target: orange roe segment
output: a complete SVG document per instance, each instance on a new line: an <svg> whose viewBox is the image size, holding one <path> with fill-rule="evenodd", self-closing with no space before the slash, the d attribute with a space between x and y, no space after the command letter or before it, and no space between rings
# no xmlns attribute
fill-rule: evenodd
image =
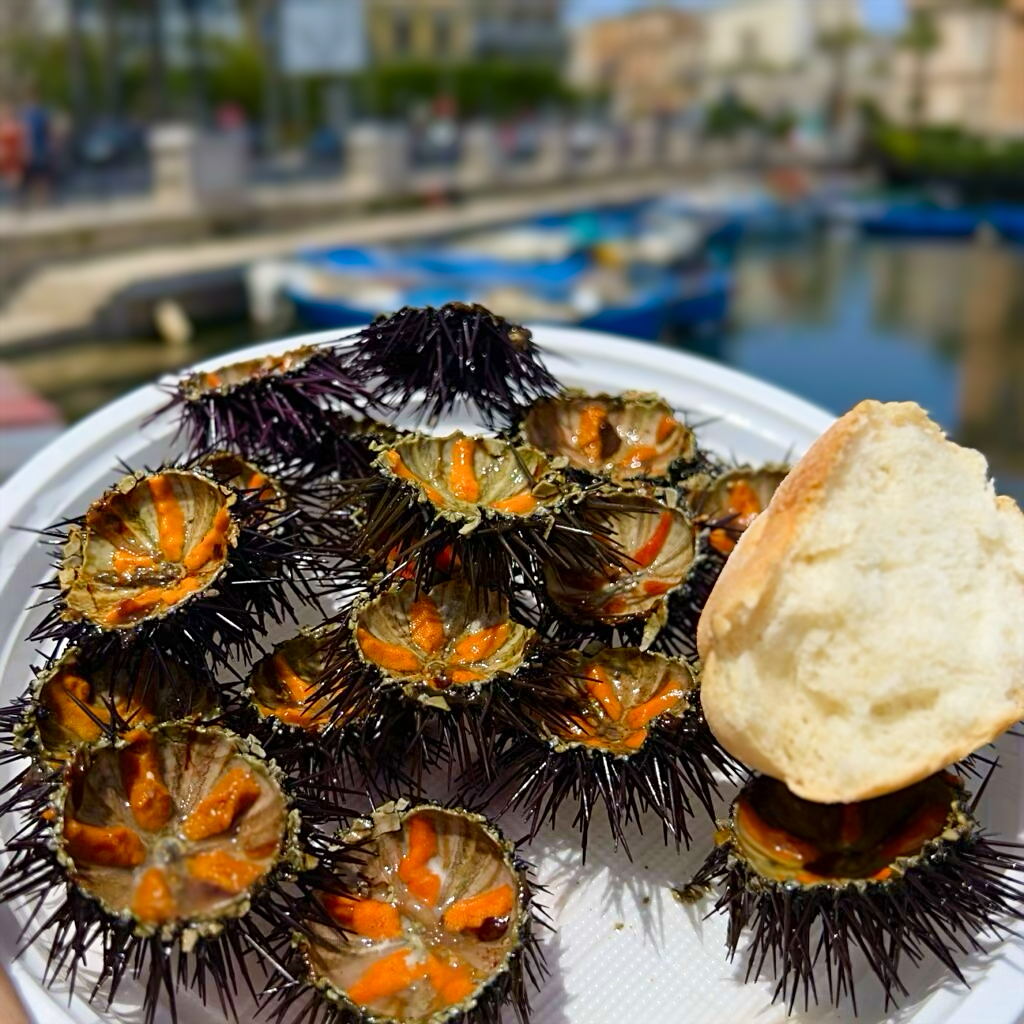
<svg viewBox="0 0 1024 1024"><path fill-rule="evenodd" d="M410 608L409 616L411 636L414 644L428 655L437 653L445 643L444 625L436 602L427 594L420 594Z"/></svg>
<svg viewBox="0 0 1024 1024"><path fill-rule="evenodd" d="M73 860L79 863L112 867L137 867L146 860L146 848L137 834L129 828L120 826L108 827L85 824L69 817L65 820L63 834L66 850Z"/></svg>
<svg viewBox="0 0 1024 1024"><path fill-rule="evenodd" d="M587 680L586 687L589 694L600 703L607 717L613 721L618 721L622 711L621 703L615 692L611 682L602 668L597 665L592 665L587 668L585 675Z"/></svg>
<svg viewBox="0 0 1024 1024"><path fill-rule="evenodd" d="M490 507L501 512L517 515L527 515L537 507L537 501L530 492L523 493L501 500L492 503Z"/></svg>
<svg viewBox="0 0 1024 1024"><path fill-rule="evenodd" d="M599 462L601 458L601 430L607 420L607 413L601 405L592 404L584 407L580 414L577 438L577 443L580 449L591 462Z"/></svg>
<svg viewBox="0 0 1024 1024"><path fill-rule="evenodd" d="M745 801L741 800L738 805L736 821L739 832L748 837L768 854L775 862L800 868L806 862L813 862L819 855L819 851L810 843L799 840L784 830L769 826Z"/></svg>
<svg viewBox="0 0 1024 1024"><path fill-rule="evenodd" d="M408 851L399 863L398 876L412 894L430 904L435 904L440 893L441 879L427 867L428 861L437 853L437 838L433 825L424 815L416 815L407 821Z"/></svg>
<svg viewBox="0 0 1024 1024"><path fill-rule="evenodd" d="M710 531L709 540L711 546L721 553L727 555L735 548L736 542L735 538L727 531L721 528L716 528Z"/></svg>
<svg viewBox="0 0 1024 1024"><path fill-rule="evenodd" d="M647 737L647 731L644 727L631 733L623 740L623 744L630 749L637 749L643 745Z"/></svg>
<svg viewBox="0 0 1024 1024"><path fill-rule="evenodd" d="M474 896L455 902L444 911L443 918L444 925L449 931L458 932L480 928L487 919L504 917L510 914L515 904L515 893L511 885L503 885Z"/></svg>
<svg viewBox="0 0 1024 1024"><path fill-rule="evenodd" d="M476 987L468 964L460 962L452 964L446 963L436 956L429 956L425 966L426 974L438 996L439 1008L456 1004L461 1002L470 996Z"/></svg>
<svg viewBox="0 0 1024 1024"><path fill-rule="evenodd" d="M307 681L297 674L294 669L281 654L276 654L273 659L273 665L279 679L287 691L289 698L297 705L301 705L310 699L313 694L313 686Z"/></svg>
<svg viewBox="0 0 1024 1024"><path fill-rule="evenodd" d="M671 415L664 415L660 421L656 433L656 439L658 443L662 443L666 441L679 424Z"/></svg>
<svg viewBox="0 0 1024 1024"><path fill-rule="evenodd" d="M177 585L166 588L151 588L132 598L127 598L120 602L106 615L105 620L108 624L115 625L132 620L142 613L148 613L155 605L160 604L170 607L200 587L201 581L194 577L185 577Z"/></svg>
<svg viewBox="0 0 1024 1024"><path fill-rule="evenodd" d="M762 511L761 503L755 491L746 481L738 480L728 484L728 510L731 515L754 517Z"/></svg>
<svg viewBox="0 0 1024 1024"><path fill-rule="evenodd" d="M634 445L627 452L618 462L619 468L626 468L639 469L643 467L644 463L648 462L656 457L658 453L655 447L648 445Z"/></svg>
<svg viewBox="0 0 1024 1024"><path fill-rule="evenodd" d="M123 549L116 549L113 554L111 564L114 571L119 575L126 575L138 569L150 569L155 567L155 560L151 555L133 552Z"/></svg>
<svg viewBox="0 0 1024 1024"><path fill-rule="evenodd" d="M221 834L231 827L237 817L249 809L261 795L260 787L253 773L246 767L236 767L222 777L207 796L198 803L187 816L182 826L182 833L186 838L194 841Z"/></svg>
<svg viewBox="0 0 1024 1024"><path fill-rule="evenodd" d="M388 450L385 454L385 458L391 471L398 477L421 486L428 499L435 504L444 505L444 497L434 488L414 474L406 465L399 454L393 450Z"/></svg>
<svg viewBox="0 0 1024 1024"><path fill-rule="evenodd" d="M650 580L644 582L642 588L645 595L654 597L666 594L671 588L670 584L662 581Z"/></svg>
<svg viewBox="0 0 1024 1024"><path fill-rule="evenodd" d="M344 928L364 937L379 940L401 936L401 919L397 909L386 902L368 899L362 900L340 895L326 893L321 897L324 907L333 919Z"/></svg>
<svg viewBox="0 0 1024 1024"><path fill-rule="evenodd" d="M222 382L220 375L214 372L208 372L204 375L207 386L215 388L220 386Z"/></svg>
<svg viewBox="0 0 1024 1024"><path fill-rule="evenodd" d="M155 507L159 542L164 558L172 562L180 562L182 558L185 538L185 526L183 510L170 481L164 474L148 477L148 483Z"/></svg>
<svg viewBox="0 0 1024 1024"><path fill-rule="evenodd" d="M230 524L230 515L226 505L222 505L218 510L214 518L214 522L201 540L196 544L184 559L185 568L189 572L195 572L208 565L212 561L222 557L227 540L227 531Z"/></svg>
<svg viewBox="0 0 1024 1024"><path fill-rule="evenodd" d="M651 699L628 710L625 717L626 725L632 729L639 729L649 724L653 719L666 712L678 704L683 695L675 683L670 682Z"/></svg>
<svg viewBox="0 0 1024 1024"><path fill-rule="evenodd" d="M187 858L188 870L194 879L217 887L233 895L237 895L250 887L264 872L264 867L234 857L222 850L211 850L199 853Z"/></svg>
<svg viewBox="0 0 1024 1024"><path fill-rule="evenodd" d="M393 996L405 989L424 973L422 968L413 969L408 966L406 960L411 951L407 947L403 947L371 965L364 973L348 990L348 996L354 1002L360 1005L366 1005L378 1000Z"/></svg>
<svg viewBox="0 0 1024 1024"><path fill-rule="evenodd" d="M399 478L419 483L418 479L406 465L399 454L393 450L389 450L385 452L385 458L391 471Z"/></svg>
<svg viewBox="0 0 1024 1024"><path fill-rule="evenodd" d="M449 473L449 488L456 497L466 502L477 502L480 496L480 487L475 473L474 456L476 449L476 442L470 438L459 438L452 444L451 455L451 465Z"/></svg>
<svg viewBox="0 0 1024 1024"><path fill-rule="evenodd" d="M420 658L412 651L399 645L387 643L380 640L364 628L360 627L356 631L357 643L366 658L386 670L402 672L417 672L421 666Z"/></svg>
<svg viewBox="0 0 1024 1024"><path fill-rule="evenodd" d="M93 716L104 722L110 721L104 708L90 708L88 712L82 705L88 705L92 695L90 685L87 680L71 673L63 673L54 680L53 685L45 688L43 692L43 704L55 714L61 725L81 740L91 742L97 740L102 733L101 725Z"/></svg>
<svg viewBox="0 0 1024 1024"><path fill-rule="evenodd" d="M652 534L632 556L639 567L646 568L652 564L661 552L669 535L672 522L672 514L670 510L666 509L660 513L657 525Z"/></svg>
<svg viewBox="0 0 1024 1024"><path fill-rule="evenodd" d="M282 706L271 708L262 705L258 705L262 713L275 717L284 724L309 729L314 728L326 722L326 715L316 715L311 708Z"/></svg>
<svg viewBox="0 0 1024 1024"><path fill-rule="evenodd" d="M167 881L164 871L158 867L151 867L145 871L135 888L132 898L131 907L132 912L140 921L150 924L160 924L172 918L176 911L176 903Z"/></svg>
<svg viewBox="0 0 1024 1024"><path fill-rule="evenodd" d="M152 832L158 831L165 825L173 812L174 804L170 793L162 779L160 765L153 737L147 734L136 735L130 745L122 750L119 755L120 768L122 780L134 818L139 827Z"/></svg>
<svg viewBox="0 0 1024 1024"><path fill-rule="evenodd" d="M457 684L464 684L481 681L485 678L482 674L471 670L463 669L453 669L450 673L451 682Z"/></svg>
<svg viewBox="0 0 1024 1024"><path fill-rule="evenodd" d="M453 659L453 664L464 665L483 661L490 657L506 642L508 635L508 624L503 622L478 631L459 640L455 647L455 655Z"/></svg>

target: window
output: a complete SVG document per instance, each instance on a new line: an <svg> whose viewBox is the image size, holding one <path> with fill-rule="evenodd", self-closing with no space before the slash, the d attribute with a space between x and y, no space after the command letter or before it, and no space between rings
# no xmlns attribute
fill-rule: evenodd
<svg viewBox="0 0 1024 1024"><path fill-rule="evenodd" d="M436 56L442 57L448 55L452 46L451 21L447 13L437 13L434 18L434 52Z"/></svg>
<svg viewBox="0 0 1024 1024"><path fill-rule="evenodd" d="M409 54L411 47L411 26L408 14L404 12L397 12L393 18L392 27L393 53L397 56L403 56Z"/></svg>

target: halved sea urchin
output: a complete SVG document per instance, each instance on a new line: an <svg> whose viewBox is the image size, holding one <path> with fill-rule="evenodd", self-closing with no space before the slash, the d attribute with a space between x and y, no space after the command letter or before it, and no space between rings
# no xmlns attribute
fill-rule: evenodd
<svg viewBox="0 0 1024 1024"><path fill-rule="evenodd" d="M884 990L887 1006L909 993L899 973L903 962L918 963L930 952L961 982L967 983L956 958L982 949L979 939L1010 934L1012 920L1024 920L1024 846L991 840L980 828L960 778L941 772L903 790L858 803L821 805L796 797L782 783L762 775L749 782L736 799L728 820L720 822L714 850L687 890L721 889L714 910L729 914L727 944L731 958L748 930L753 937L746 951L747 979L759 977L769 960L776 978L775 999L783 999L791 1011L801 990L805 1006L818 1000L822 969L829 999L837 1005L846 995L856 1008L854 955L858 949Z"/></svg>
<svg viewBox="0 0 1024 1024"><path fill-rule="evenodd" d="M463 769L481 755L485 772L489 774L495 729L523 720L524 708L538 702L537 687L520 685L519 670L536 645L536 633L511 615L508 601L499 593L470 586L464 579L456 578L426 590L411 581L401 581L356 603L346 626L331 635L322 693L329 695L329 707L344 715L357 708L368 761L384 767L405 763L415 780L429 764L455 762Z"/></svg>
<svg viewBox="0 0 1024 1024"><path fill-rule="evenodd" d="M694 432L677 418L672 408L654 393L628 392L615 396L604 394L593 395L571 389L554 396L538 399L531 405L522 421L520 435L524 441L553 457L563 456L572 468L617 484L640 479L673 482L693 468L698 454Z"/></svg>
<svg viewBox="0 0 1024 1024"><path fill-rule="evenodd" d="M714 770L734 779L739 773L738 766L718 745L704 721L697 696L696 672L684 661L630 648L603 647L589 652L570 651L546 655L526 674L544 677L551 688L553 706L545 721L533 719L527 732L505 731L499 740L499 791L510 792L509 804L526 811L534 836L546 821L554 827L559 809L566 803L575 815L572 824L581 831L584 857L592 814L603 805L614 841L628 851L628 826L639 825L642 810L649 809L661 819L667 837L690 845L687 819L695 813L694 799L713 817L717 787Z"/></svg>
<svg viewBox="0 0 1024 1024"><path fill-rule="evenodd" d="M324 1024L499 1024L504 1007L511 1007L523 1023L529 1016L528 982L536 988L546 973L534 933L539 924L525 865L497 829L477 814L432 804L411 805L405 800L380 807L370 818L360 821L340 842L351 845L366 859L358 871L332 877L321 874L319 887L309 887L302 931L295 931L285 966L288 978L299 980L275 990L274 1017L278 1022L303 1021Z"/></svg>
<svg viewBox="0 0 1024 1024"><path fill-rule="evenodd" d="M200 471L172 468L126 476L91 504L84 517L59 524L43 534L61 547L56 578L43 586L56 591L44 620L33 630L30 639L63 641L93 649L105 660L143 650L168 653L196 670L211 661L226 665L234 655L247 656L256 646L268 622L292 616L292 601L312 599L303 576L289 571L289 563L305 556L290 543L264 526L272 509L255 491L238 492Z"/></svg>
<svg viewBox="0 0 1024 1024"><path fill-rule="evenodd" d="M24 825L6 844L9 859L0 877L0 899L28 903L27 946L46 933L49 952L45 981L66 976L73 990L85 951L98 952L102 968L89 999L104 993L109 1007L126 975L142 981L144 1019L149 1022L164 994L175 1016L175 986L192 986L204 997L212 987L224 1012L232 1013L240 981L251 988L246 956L262 947L266 919L278 923L269 906L281 884L309 865L297 842L298 819L282 789L280 773L250 743L223 729L191 723L171 723L130 732L116 742L102 741L79 750L40 806L27 813Z"/></svg>
<svg viewBox="0 0 1024 1024"><path fill-rule="evenodd" d="M286 461L318 445L331 424L331 411L359 412L374 405L345 350L334 347L306 345L276 356L265 356L222 366L212 371L198 371L186 375L173 387L171 400L159 413L174 412L180 416L179 435L183 436L188 452L194 455L223 448L252 458L267 455Z"/></svg>
<svg viewBox="0 0 1024 1024"><path fill-rule="evenodd" d="M590 637L609 642L648 647L655 643L658 649L673 654L694 655L697 613L687 591L696 566L696 529L686 513L655 496L671 497L670 492L625 491L610 498L611 508L600 507L589 495L580 505L583 520L591 530L608 538L606 550L619 553L617 559L589 569L569 568L549 560L544 566L546 598L561 620L548 622L548 631L558 638L580 643Z"/></svg>
<svg viewBox="0 0 1024 1024"><path fill-rule="evenodd" d="M441 580L455 567L474 586L510 593L527 582L539 586L541 566L553 565L567 572L593 570L614 559L614 551L605 538L583 522L578 509L579 488L569 483L536 448L456 432L444 438L410 434L381 449L376 462L380 477L364 482L361 514L364 526L357 541L358 553L367 559L370 571L401 575L413 568L418 582L428 587Z"/></svg>

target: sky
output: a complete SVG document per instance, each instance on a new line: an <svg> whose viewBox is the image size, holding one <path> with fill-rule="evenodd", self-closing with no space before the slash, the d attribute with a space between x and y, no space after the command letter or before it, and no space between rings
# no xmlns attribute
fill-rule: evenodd
<svg viewBox="0 0 1024 1024"><path fill-rule="evenodd" d="M652 0L568 0L569 19L574 23L579 23L637 8L649 4ZM901 26L904 15L903 0L860 0L868 26L880 31L895 30ZM681 8L698 8L728 1L729 0L671 0Z"/></svg>

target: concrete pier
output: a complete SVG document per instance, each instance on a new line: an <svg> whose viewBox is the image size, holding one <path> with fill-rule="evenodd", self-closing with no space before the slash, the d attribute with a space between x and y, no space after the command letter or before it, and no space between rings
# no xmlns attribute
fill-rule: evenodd
<svg viewBox="0 0 1024 1024"><path fill-rule="evenodd" d="M81 339L98 332L114 337L152 332L152 306L161 299L174 299L191 317L240 316L246 312L242 277L245 267L254 260L288 256L303 248L375 244L426 238L455 231L486 228L549 212L566 212L598 204L634 201L685 183L678 173L652 172L631 174L628 179L567 183L533 188L516 195L483 196L454 205L321 219L317 227L279 228L258 234L227 238L188 236L122 253L54 263L39 270L14 293L0 314L0 349Z"/></svg>

